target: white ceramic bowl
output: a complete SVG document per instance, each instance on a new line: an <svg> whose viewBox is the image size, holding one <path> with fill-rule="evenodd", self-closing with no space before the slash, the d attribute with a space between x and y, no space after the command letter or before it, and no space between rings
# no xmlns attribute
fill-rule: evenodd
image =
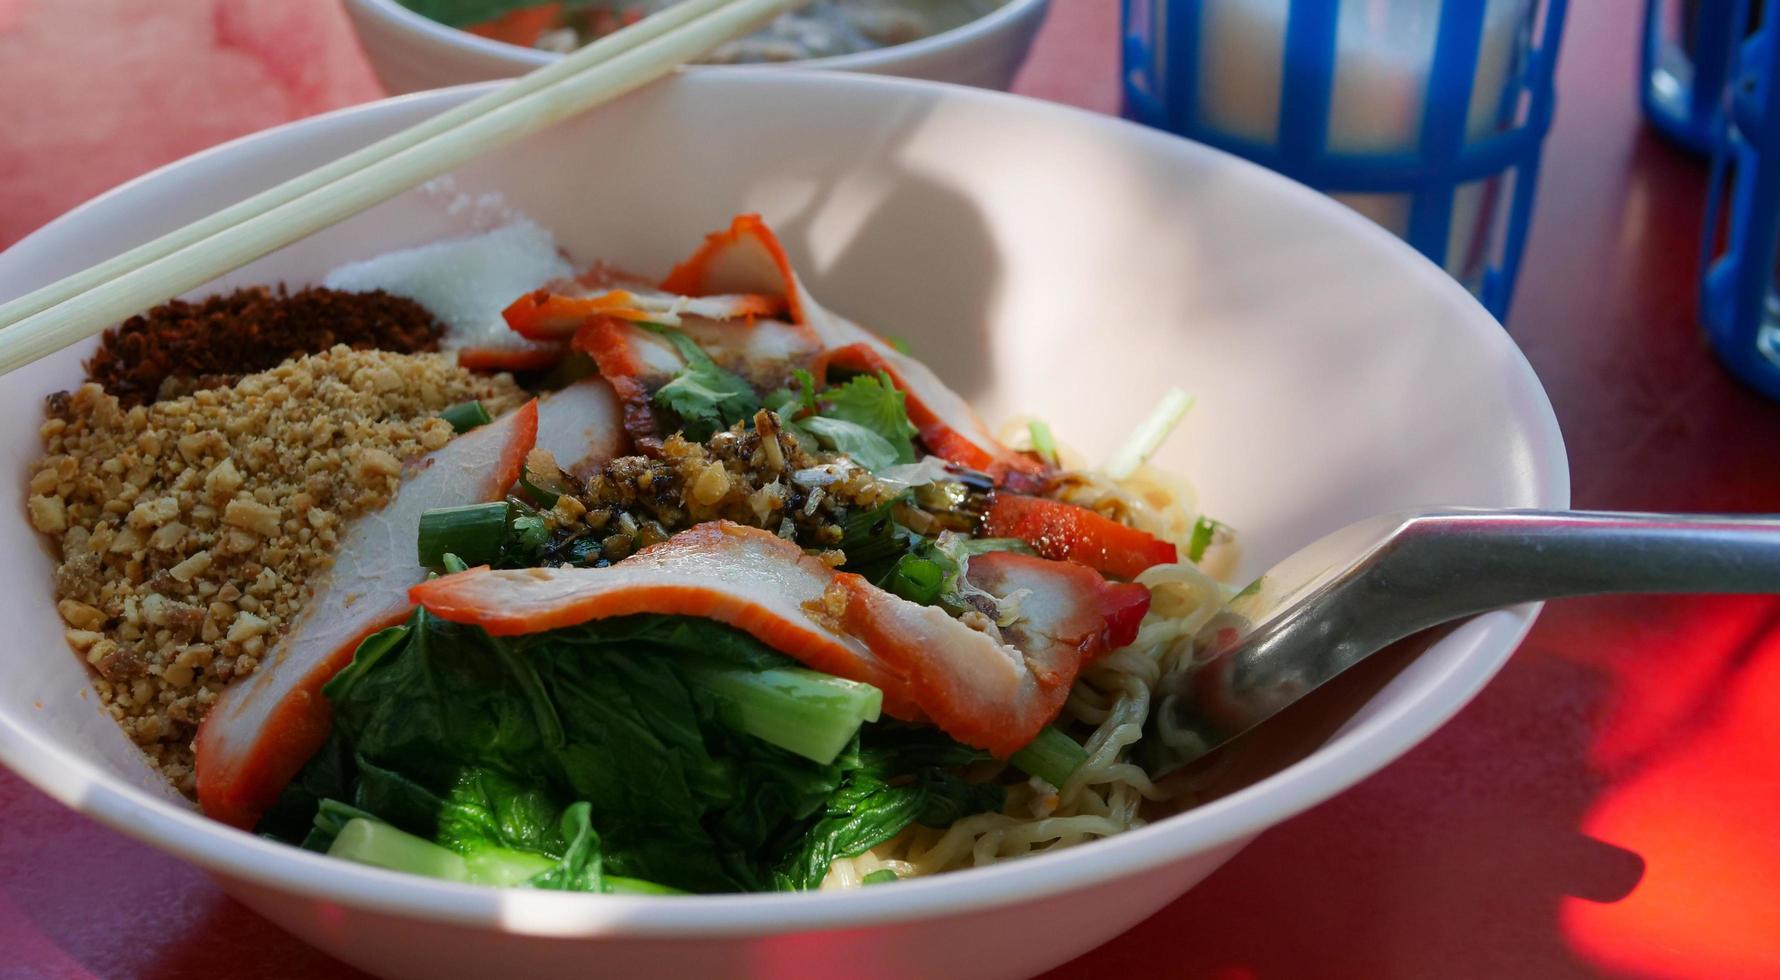
<svg viewBox="0 0 1780 980"><path fill-rule="evenodd" d="M391 93L403 93L521 75L560 56L552 53L491 40L440 24L391 0L346 0L345 5L376 75ZM1008 0L1002 7L962 26L916 41L877 50L790 63L793 67L857 72L941 81L1006 90L1026 57L1050 0ZM787 66L765 65L753 66L775 71Z"/></svg>
<svg viewBox="0 0 1780 980"><path fill-rule="evenodd" d="M1438 269L1358 215L1274 174L1203 147L1114 119L977 90L843 74L712 70L679 77L487 157L455 176L465 193L492 191L551 225L575 257L612 257L637 270L661 270L736 211L764 212L826 304L908 341L992 419L1030 410L1049 418L1062 439L1105 453L1171 384L1198 393L1198 406L1160 460L1195 477L1207 510L1242 530L1250 573L1325 532L1372 513L1429 504L1561 507L1568 502L1568 472L1553 415L1536 378L1496 322ZM206 869L239 899L315 945L373 972L402 976L849 976L1026 976L1108 941L1203 878L1262 830L1339 792L1403 753L1457 711L1503 663L1534 617L1531 607L1485 615L1448 634L1394 679L1335 738L1299 763L1219 800L1114 839L1011 864L851 893L649 898L478 889L344 864L211 823L165 793L90 695L86 669L64 645L52 602L49 558L22 518L23 467L37 455L41 397L77 382L85 344L7 377L0 394L0 549L0 615L10 638L0 659L0 760L65 804ZM477 94L475 87L389 100L282 127L194 156L87 203L0 255L0 298L12 297ZM449 210L439 193L414 192L244 268L217 285L312 281L332 265L460 230L478 209Z"/></svg>

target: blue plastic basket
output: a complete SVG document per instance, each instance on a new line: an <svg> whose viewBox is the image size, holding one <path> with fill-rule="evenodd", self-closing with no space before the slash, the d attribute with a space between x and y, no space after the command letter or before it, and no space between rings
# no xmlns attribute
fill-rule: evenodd
<svg viewBox="0 0 1780 980"><path fill-rule="evenodd" d="M1487 134L1477 135L1472 90L1484 41L1487 0L1445 0L1432 11L1421 5L1417 16L1437 16L1414 141L1401 150L1351 149L1331 139L1344 4L1386 5L1390 0L1122 0L1125 111L1135 119L1232 152L1353 203L1388 195L1407 202L1403 221L1394 229L1423 254L1455 274L1497 318L1505 318L1525 242L1543 140L1553 112L1552 78L1567 0L1526 0L1524 23L1515 22L1514 60L1504 75L1500 103L1487 107ZM1227 52L1202 37L1209 14L1223 16L1243 2L1283 9L1276 124L1259 137L1222 119L1204 88ZM1463 200L1458 237L1482 230L1459 243L1465 254L1454 254L1455 200Z"/></svg>
<svg viewBox="0 0 1780 980"><path fill-rule="evenodd" d="M1774 58L1775 36L1780 29L1780 0L1765 0L1763 25L1751 38L1739 46L1722 143L1715 155L1707 206L1702 256L1701 320L1719 357L1737 377L1769 396L1780 399L1780 301L1775 292L1776 261L1780 251L1780 119L1780 58Z"/></svg>
<svg viewBox="0 0 1780 980"><path fill-rule="evenodd" d="M1746 0L1647 0L1641 70L1641 102L1646 118L1668 137L1701 153L1712 153L1722 132L1718 112L1735 55L1739 25L1747 24Z"/></svg>

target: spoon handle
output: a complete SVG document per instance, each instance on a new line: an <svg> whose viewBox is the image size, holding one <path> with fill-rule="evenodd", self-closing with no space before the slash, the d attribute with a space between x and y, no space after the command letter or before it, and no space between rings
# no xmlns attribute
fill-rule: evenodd
<svg viewBox="0 0 1780 980"><path fill-rule="evenodd" d="M1780 593L1780 517L1530 511L1443 510L1385 517L1351 526L1301 551L1266 574L1201 629L1194 658L1162 677L1139 753L1145 768L1156 778L1254 726L1366 656L1413 633L1471 615L1535 600L1612 593Z"/></svg>
<svg viewBox="0 0 1780 980"><path fill-rule="evenodd" d="M1138 759L1157 778L1241 734L1380 648L1433 626L1527 601L1626 592L1780 592L1780 518L1611 514L1581 510L1436 510L1364 521L1323 539L1274 567L1201 630L1194 658L1160 680Z"/></svg>
<svg viewBox="0 0 1780 980"><path fill-rule="evenodd" d="M1529 511L1441 511L1408 521L1378 558L1376 588L1401 600L1413 596L1424 605L1426 625L1526 601L1582 595L1624 593L1780 593L1780 517Z"/></svg>

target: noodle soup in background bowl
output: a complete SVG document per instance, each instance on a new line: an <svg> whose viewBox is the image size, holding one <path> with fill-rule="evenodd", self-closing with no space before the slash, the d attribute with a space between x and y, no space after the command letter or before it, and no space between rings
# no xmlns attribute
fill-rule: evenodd
<svg viewBox="0 0 1780 980"><path fill-rule="evenodd" d="M915 10L937 9L941 24L952 24L960 19L947 13L946 4L981 4L987 11L920 39L870 50L783 63L794 67L867 73L950 82L1003 90L1010 86L1044 18L1050 0L878 0L888 8L906 2ZM520 75L559 57L556 53L490 39L437 22L393 0L346 0L345 5L376 75L391 92L402 93Z"/></svg>
<svg viewBox="0 0 1780 980"><path fill-rule="evenodd" d="M1092 459L1109 453L1170 385L1196 393L1198 404L1157 461L1195 481L1204 510L1240 531L1244 577L1357 517L1423 505L1566 506L1568 473L1550 404L1517 348L1467 293L1394 237L1311 191L1227 155L1121 121L994 93L837 73L714 69L687 74L571 121L241 269L198 293L249 283L311 283L339 264L479 226L506 205L546 221L574 257L616 256L640 271L664 271L696 237L740 210L764 213L827 306L906 341L993 423L1029 412ZM12 637L0 664L0 761L67 805L207 870L240 900L321 949L381 975L855 976L1029 976L1110 940L1201 880L1260 832L1352 785L1408 750L1461 708L1502 664L1534 619L1532 606L1485 615L1437 638L1420 657L1357 691L1360 713L1282 718L1208 783L1202 804L1110 839L987 867L840 893L641 897L484 889L357 866L255 837L206 819L165 789L92 696L86 666L67 648L53 603L50 558L23 516L26 468L40 453L41 398L76 383L90 342L25 368L0 384L0 450L12 476L0 482L0 540L14 558L0 573L0 608ZM169 166L82 206L0 255L0 299L13 297L480 93L474 86L361 106L255 135Z"/></svg>

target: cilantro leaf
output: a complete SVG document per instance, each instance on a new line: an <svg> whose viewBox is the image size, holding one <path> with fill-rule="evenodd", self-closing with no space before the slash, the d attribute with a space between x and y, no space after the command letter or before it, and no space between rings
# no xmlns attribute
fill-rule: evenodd
<svg viewBox="0 0 1780 980"><path fill-rule="evenodd" d="M795 414L790 408L798 399L797 393L789 389L776 389L766 394L762 399L762 407L788 420Z"/></svg>
<svg viewBox="0 0 1780 980"><path fill-rule="evenodd" d="M515 547L528 554L540 551L548 541L549 535L548 525L542 516L534 514L522 514L514 518L511 524L511 530Z"/></svg>
<svg viewBox="0 0 1780 980"><path fill-rule="evenodd" d="M904 394L895 387L887 373L881 371L876 375L857 375L838 387L822 392L820 416L852 423L870 430L882 438L895 452L894 462L911 463L915 461L912 437L917 433L907 416Z"/></svg>
<svg viewBox="0 0 1780 980"><path fill-rule="evenodd" d="M686 438L701 442L720 430L750 418L762 407L751 386L739 376L719 366L683 332L655 324L642 325L667 339L686 362L686 369L654 393L653 401L679 416Z"/></svg>
<svg viewBox="0 0 1780 980"><path fill-rule="evenodd" d="M770 392L763 400L764 407L789 419L797 415L815 413L816 407L813 376L806 370L800 368L793 371L793 376L798 385L798 389L784 388Z"/></svg>
<svg viewBox="0 0 1780 980"><path fill-rule="evenodd" d="M897 448L876 432L860 424L843 419L818 415L793 423L811 434L825 448L844 453L856 463L868 470L878 470L895 464L900 461Z"/></svg>

